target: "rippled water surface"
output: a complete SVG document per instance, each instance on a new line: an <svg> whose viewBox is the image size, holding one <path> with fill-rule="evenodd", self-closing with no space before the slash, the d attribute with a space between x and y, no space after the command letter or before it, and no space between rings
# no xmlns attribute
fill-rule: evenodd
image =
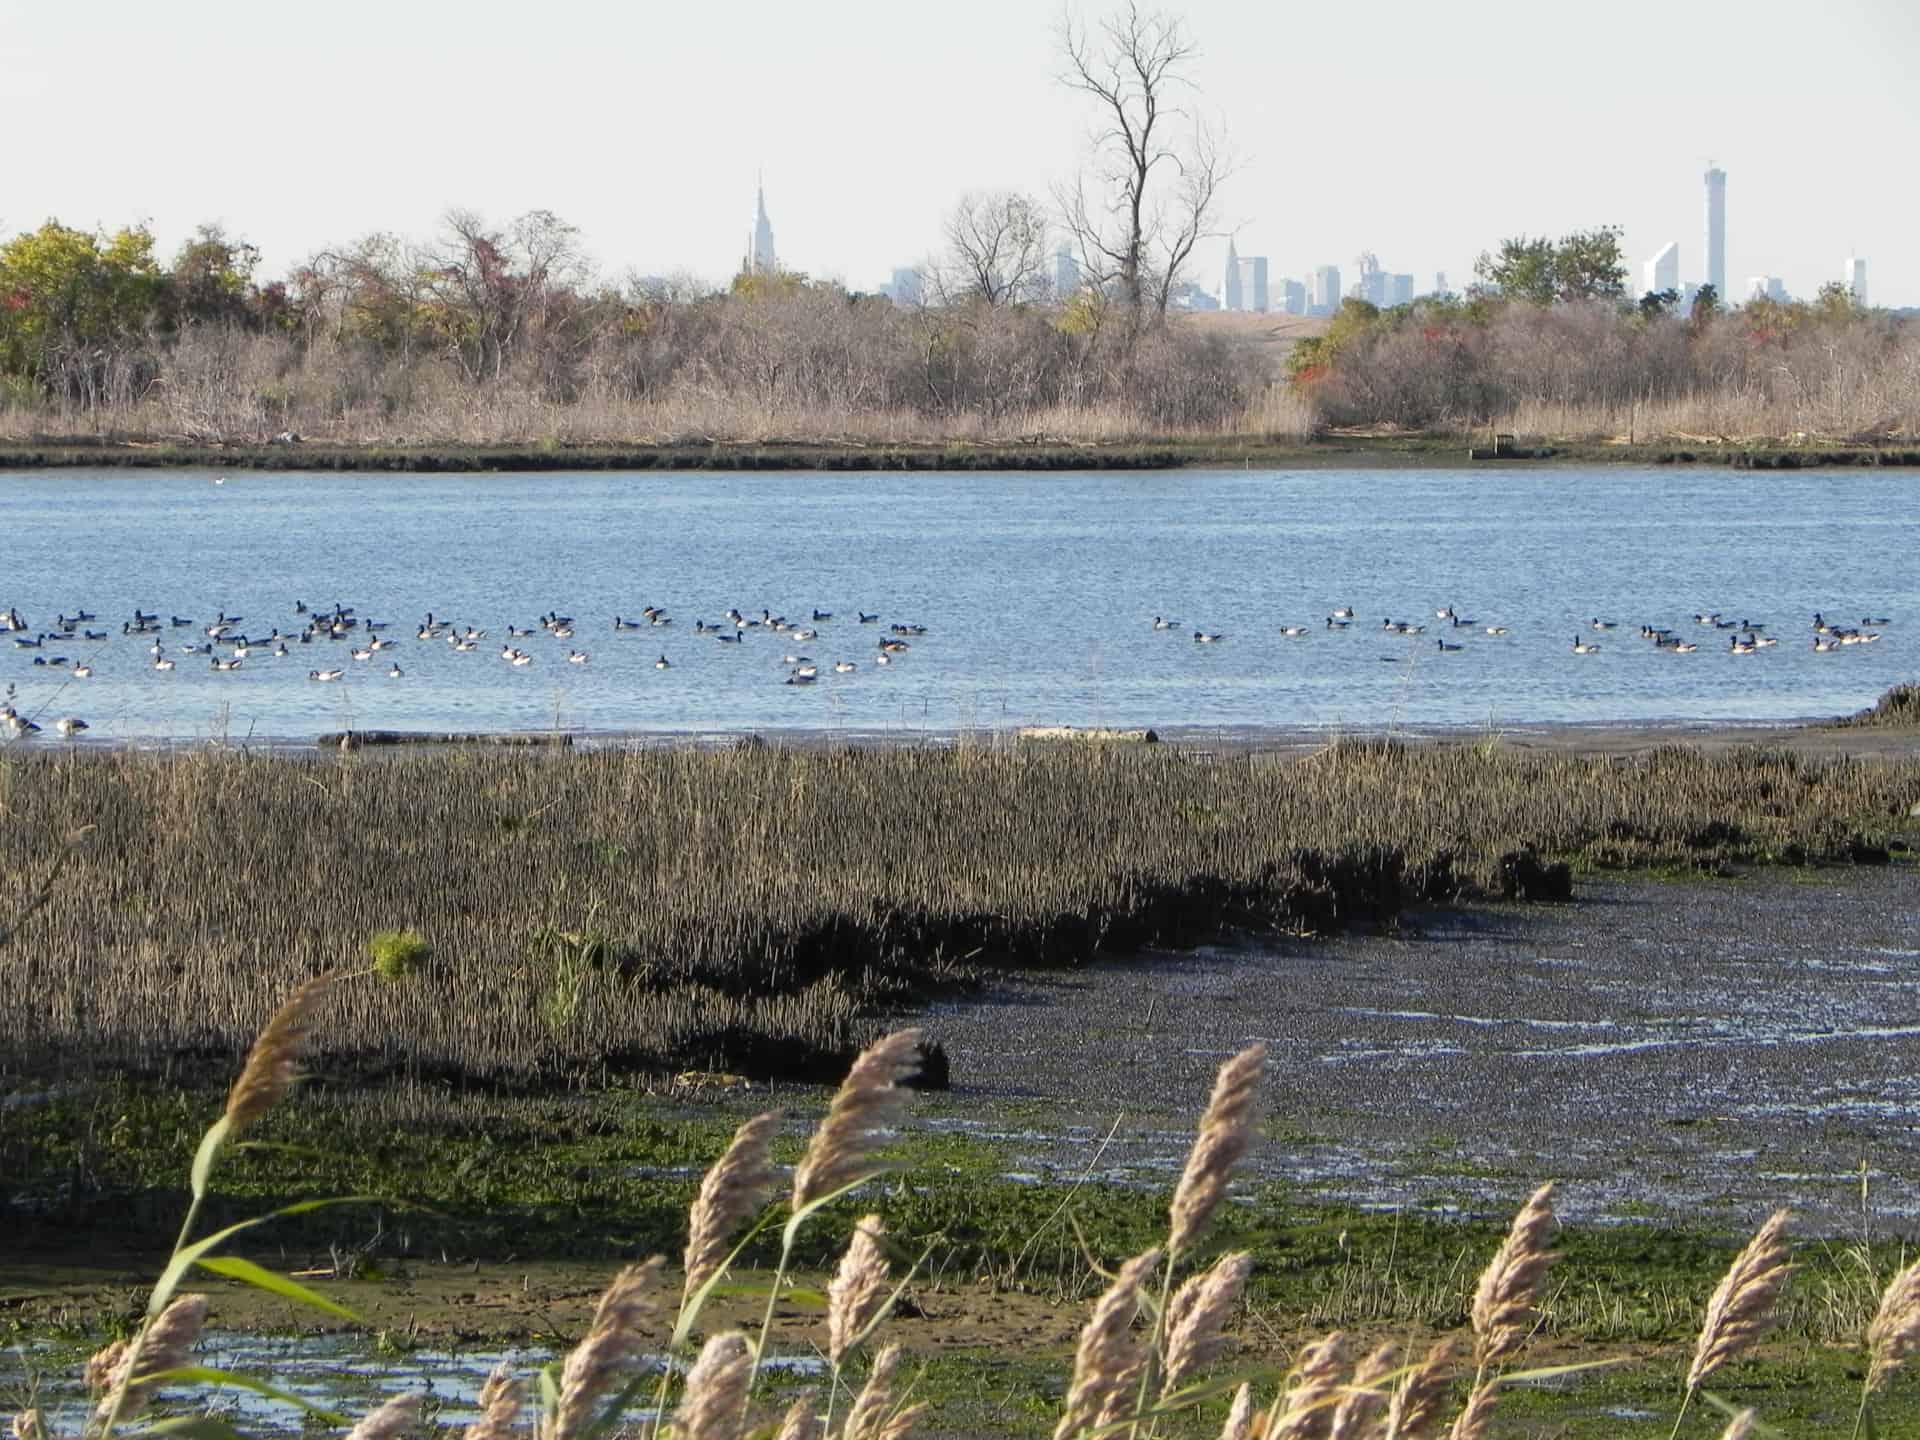
<svg viewBox="0 0 1920 1440"><path fill-rule="evenodd" d="M1059 724L1287 727L1789 719L1856 709L1914 671L1913 624L1920 611L1920 515L1907 474L1607 468L1475 471L1185 471L1130 474L529 474L450 476L81 472L0 474L0 607L18 607L33 637L83 607L112 638L21 648L0 636L0 675L21 711L86 718L89 738L303 737L342 728L717 732L796 727L856 732ZM183 651L223 609L252 637L298 633L297 601L390 622L394 648L357 663L343 642L293 640L284 659L257 648L232 672ZM815 609L834 614L806 641L754 627L737 646L694 631L731 608L810 624ZM1821 655L1811 649L1813 612L1850 625L1886 617L1880 641ZM1763 623L1778 646L1735 656L1699 611ZM507 630L555 611L576 617L574 638L513 638L532 663L503 664ZM145 639L120 634L135 606L160 615L174 669L153 670ZM470 654L414 636L426 612L488 632ZM1673 627L1701 645L1696 654L1657 653L1634 633L1641 624ZM877 642L893 622L927 627L888 667L876 667ZM664 606L672 625L615 634L612 618ZM789 654L817 662L816 684L786 685ZM32 661L61 655L93 665L90 679ZM1386 617L1427 625L1417 638L1382 632ZM1342 633L1324 623L1342 605L1359 617ZM1434 613L1447 605L1478 625L1456 629ZM1600 643L1599 654L1573 655L1574 635ZM345 669L339 682L312 682L310 670Z"/></svg>

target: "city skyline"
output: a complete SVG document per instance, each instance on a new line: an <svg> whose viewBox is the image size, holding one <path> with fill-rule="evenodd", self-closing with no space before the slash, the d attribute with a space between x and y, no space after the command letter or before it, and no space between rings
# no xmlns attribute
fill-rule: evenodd
<svg viewBox="0 0 1920 1440"><path fill-rule="evenodd" d="M45 111L84 57L90 101L62 121L62 144L17 147L0 193L0 232L14 234L53 218L83 228L149 221L168 255L203 221L220 221L261 248L265 275L378 229L425 240L449 208L470 207L497 221L544 208L573 223L603 273L690 274L723 285L737 265L754 174L763 170L785 265L866 290L937 251L942 219L966 190L1013 188L1041 197L1080 168L1093 115L1057 82L1050 11L1009 0L980 0L977 23L954 27L871 0L841 0L831 27L764 0L716 11L629 12L583 0L554 0L531 30L500 0L391 6L343 0L326 28L236 0L202 0L164 14L128 0L103 0L85 11L0 0L0 90L25 114ZM1401 271L1470 277L1475 257L1511 235L1550 235L1618 223L1631 268L1677 237L1684 278L1695 278L1700 175L1710 160L1731 175L1726 275L1776 274L1797 295L1838 279L1839 256L1869 257L1876 303L1920 305L1920 199L1885 181L1876 145L1832 146L1835 130L1871 137L1920 132L1920 96L1904 79L1920 49L1920 14L1898 0L1838 0L1818 17L1788 0L1714 0L1684 9L1628 0L1607 25L1622 47L1619 65L1570 66L1558 60L1589 28L1512 0L1459 4L1442 19L1410 0L1380 0L1364 51L1304 52L1297 25L1220 0L1175 5L1198 46L1189 101L1237 155L1214 237L1195 252L1187 279L1217 289L1229 238L1270 261L1272 284L1375 250ZM376 35L383 74L498 74L514 98L450 108L436 85L391 85L352 105L328 103L326 80L361 73ZM1786 106L1750 80L1776 62L1780 37L1834 32L1872 38L1849 67L1809 67ZM1629 36L1658 32L1661 53L1643 55ZM710 80L722 56L728 79L719 99Z"/></svg>

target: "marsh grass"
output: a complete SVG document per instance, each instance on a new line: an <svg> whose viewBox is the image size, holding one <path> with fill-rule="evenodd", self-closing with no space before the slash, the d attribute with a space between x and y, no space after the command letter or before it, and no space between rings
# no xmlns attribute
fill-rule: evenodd
<svg viewBox="0 0 1920 1440"><path fill-rule="evenodd" d="M181 1078L226 1062L285 992L311 975L365 965L366 937L408 915L405 987L350 987L314 1051L332 1073L569 1087L680 1067L823 1080L837 1076L887 1012L1000 967L1068 964L1241 933L1388 925L1407 906L1480 897L1545 898L1568 891L1560 856L1586 866L1718 871L1731 864L1883 861L1903 848L1920 792L1920 762L1805 758L1765 748L1710 755L1673 745L1625 760L1545 756L1486 748L1341 741L1305 758L1249 754L1193 764L1171 748L642 751L556 755L452 753L286 759L229 751L8 756L0 762L0 864L33 899L0 957L0 1076L121 1068Z"/></svg>

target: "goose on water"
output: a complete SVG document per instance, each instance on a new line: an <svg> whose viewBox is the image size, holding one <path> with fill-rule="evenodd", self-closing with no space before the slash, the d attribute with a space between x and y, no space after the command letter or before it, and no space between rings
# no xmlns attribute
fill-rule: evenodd
<svg viewBox="0 0 1920 1440"><path fill-rule="evenodd" d="M1582 655L1599 653L1601 647L1596 643L1583 641L1576 635L1573 640L1572 649L1573 653Z"/></svg>

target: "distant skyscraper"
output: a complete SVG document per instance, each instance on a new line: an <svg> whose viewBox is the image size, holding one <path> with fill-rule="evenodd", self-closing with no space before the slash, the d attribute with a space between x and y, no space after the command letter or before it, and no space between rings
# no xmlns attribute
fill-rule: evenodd
<svg viewBox="0 0 1920 1440"><path fill-rule="evenodd" d="M1056 299L1064 304L1081 289L1082 280L1080 266L1071 249L1063 243L1055 253L1054 262L1053 281Z"/></svg>
<svg viewBox="0 0 1920 1440"><path fill-rule="evenodd" d="M1308 293L1306 285L1299 281L1288 278L1282 281L1283 303L1285 313L1292 315L1305 315L1308 307Z"/></svg>
<svg viewBox="0 0 1920 1440"><path fill-rule="evenodd" d="M890 282L883 292L897 305L906 308L918 308L925 303L925 281L921 271L914 267L898 267L893 270Z"/></svg>
<svg viewBox="0 0 1920 1440"><path fill-rule="evenodd" d="M1240 293L1243 309L1264 314L1269 308L1268 259L1264 256L1242 257L1238 261L1240 274Z"/></svg>
<svg viewBox="0 0 1920 1440"><path fill-rule="evenodd" d="M1244 293L1240 262L1234 242L1230 237L1225 261L1222 285L1219 298L1221 309L1236 313L1244 309Z"/></svg>
<svg viewBox="0 0 1920 1440"><path fill-rule="evenodd" d="M1716 166L1709 168L1705 174L1705 244L1706 282L1714 287L1716 294L1724 299L1726 294L1726 173Z"/></svg>
<svg viewBox="0 0 1920 1440"><path fill-rule="evenodd" d="M1386 293L1387 301L1390 306L1402 306L1411 304L1414 297L1415 277L1408 273L1394 273L1387 277Z"/></svg>
<svg viewBox="0 0 1920 1440"><path fill-rule="evenodd" d="M1312 310L1322 313L1332 313L1339 308L1341 301L1341 273L1338 266L1326 265L1317 268L1314 273L1312 299Z"/></svg>
<svg viewBox="0 0 1920 1440"><path fill-rule="evenodd" d="M1677 242L1669 242L1643 265L1643 293L1659 294L1668 291L1678 292L1680 287L1679 268L1679 255Z"/></svg>
<svg viewBox="0 0 1920 1440"><path fill-rule="evenodd" d="M1746 295L1747 300L1767 300L1785 303L1789 298L1784 281L1781 277L1765 275L1748 277Z"/></svg>
<svg viewBox="0 0 1920 1440"><path fill-rule="evenodd" d="M1438 295L1445 295L1449 293L1446 271L1437 271L1435 275L1434 293Z"/></svg>
<svg viewBox="0 0 1920 1440"><path fill-rule="evenodd" d="M1863 307L1868 306L1867 271L1867 263L1865 259L1857 256L1848 256L1843 271L1843 283L1847 289L1854 304Z"/></svg>
<svg viewBox="0 0 1920 1440"><path fill-rule="evenodd" d="M772 274L777 272L778 265L774 244L774 238L764 199L764 188L762 184L757 187L756 219L743 262L743 272L753 274Z"/></svg>

